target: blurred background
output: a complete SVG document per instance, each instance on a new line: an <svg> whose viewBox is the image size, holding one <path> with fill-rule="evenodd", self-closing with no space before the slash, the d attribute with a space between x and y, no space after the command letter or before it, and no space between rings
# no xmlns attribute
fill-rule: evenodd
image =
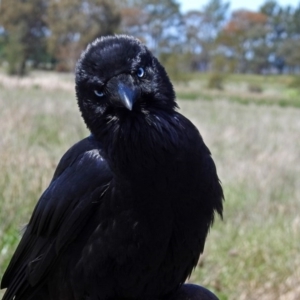
<svg viewBox="0 0 300 300"><path fill-rule="evenodd" d="M126 0L122 1L106 0L0 0L0 234L0 279L20 238L20 228L27 222L38 199L49 183L59 159L71 145L88 134L77 108L74 90L74 68L81 51L96 37L116 33L122 33L135 36L147 44L166 68L174 84L181 112L195 123L212 152L224 188L226 200L223 221L217 219L208 237L205 251L189 281L210 288L222 300L275 300L300 300L300 2L296 0L230 2L219 0L198 1L186 0Z"/></svg>
<svg viewBox="0 0 300 300"><path fill-rule="evenodd" d="M204 72L212 71L230 73L277 74L294 74L300 72L300 1L297 5L295 0L290 0L290 4L281 4L274 1L265 2L251 10L246 7L253 7L253 1L245 0L246 9L239 4L233 5L240 8L231 9L230 2L219 0L210 0L206 3L185 0L181 10L181 3L174 0L151 1L145 0L110 1L106 0L61 0L57 1L37 0L26 1L14 0L2 0L0 6L0 55L1 63L9 74L25 75L28 70L55 70L61 72L73 71L77 58L87 43L99 36L117 33L133 35L145 42L149 47L170 70L173 76L177 73Z"/></svg>

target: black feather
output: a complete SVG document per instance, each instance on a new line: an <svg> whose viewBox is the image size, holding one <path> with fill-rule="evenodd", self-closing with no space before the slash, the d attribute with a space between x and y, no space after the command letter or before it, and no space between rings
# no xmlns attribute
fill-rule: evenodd
<svg viewBox="0 0 300 300"><path fill-rule="evenodd" d="M108 299L166 299L172 296L192 272L204 248L205 240L216 212L222 215L223 194L212 158L198 131L192 123L178 112L173 87L163 67L147 48L136 39L123 35L100 38L89 45L78 61L76 72L76 93L83 118L91 132L91 136L74 145L61 159L49 186L39 200L20 243L2 279L1 288L7 288L3 300L43 299L47 300ZM140 67L144 72L137 75Z"/></svg>

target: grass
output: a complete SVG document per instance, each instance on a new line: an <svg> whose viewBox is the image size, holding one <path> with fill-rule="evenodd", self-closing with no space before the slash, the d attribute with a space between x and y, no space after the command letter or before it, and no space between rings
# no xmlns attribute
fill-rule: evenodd
<svg viewBox="0 0 300 300"><path fill-rule="evenodd" d="M300 246L299 239L300 229L299 204L300 194L300 167L299 163L300 153L300 142L298 137L300 129L300 110L293 108L283 108L278 106L252 105L243 106L237 103L224 101L203 102L199 101L194 102L186 101L181 103L182 108L193 120L201 131L215 158L224 187L226 197L224 222L217 221L209 236L206 246L204 257L200 262L200 266L192 276L191 280L201 283L217 293L221 299L298 299L300 295L298 286L300 282Z"/></svg>
<svg viewBox="0 0 300 300"><path fill-rule="evenodd" d="M179 83L178 86L177 93L180 99L191 100L205 100L210 101L218 99L244 104L271 105L294 107L300 108L300 87L297 88L294 83L296 79L290 76L277 76L273 75L267 76L241 75L228 75L224 77L224 82L225 88L222 90L213 90L207 88L208 80L208 75L199 74L195 74L188 83ZM259 93L249 91L249 86L259 87L263 90Z"/></svg>
<svg viewBox="0 0 300 300"><path fill-rule="evenodd" d="M208 237L204 254L189 281L203 285L215 292L221 300L249 300L253 299L268 300L293 300L300 299L300 214L300 149L300 110L296 104L300 97L293 95L291 100L286 95L290 78L284 77L230 76L225 83L225 89L220 92L205 89L206 77L197 75L188 84L176 84L181 111L196 124L213 154L224 188L226 199L223 223L218 218ZM9 79L0 73L0 128L1 132L0 147L0 242L0 277L1 277L20 237L18 231L27 221L38 198L49 182L59 159L72 144L88 134L78 111L74 94L72 76L40 73L29 79ZM263 93L258 95L249 93L247 85L258 82L263 86ZM287 105L283 107L276 99L283 99ZM244 101L238 101L234 98L249 99L246 106Z"/></svg>

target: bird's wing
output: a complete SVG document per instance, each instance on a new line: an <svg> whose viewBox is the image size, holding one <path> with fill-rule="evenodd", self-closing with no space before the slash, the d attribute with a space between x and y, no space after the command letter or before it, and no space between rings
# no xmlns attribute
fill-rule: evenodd
<svg viewBox="0 0 300 300"><path fill-rule="evenodd" d="M3 299L12 299L15 294L19 295L29 282L32 287L41 282L62 251L77 237L85 221L89 219L97 207L101 202L101 198L105 193L112 178L112 174L106 161L99 152L100 144L91 136L74 145L62 158L56 170L53 178L49 186L38 201L28 225L22 238L2 279L1 288L9 287Z"/></svg>

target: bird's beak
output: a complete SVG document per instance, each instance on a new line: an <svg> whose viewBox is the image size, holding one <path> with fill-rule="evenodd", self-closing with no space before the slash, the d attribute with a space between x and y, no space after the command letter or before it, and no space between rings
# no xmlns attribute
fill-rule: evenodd
<svg viewBox="0 0 300 300"><path fill-rule="evenodd" d="M122 105L126 107L127 109L131 111L136 97L136 91L132 88L122 82L118 82L118 91L119 99Z"/></svg>

